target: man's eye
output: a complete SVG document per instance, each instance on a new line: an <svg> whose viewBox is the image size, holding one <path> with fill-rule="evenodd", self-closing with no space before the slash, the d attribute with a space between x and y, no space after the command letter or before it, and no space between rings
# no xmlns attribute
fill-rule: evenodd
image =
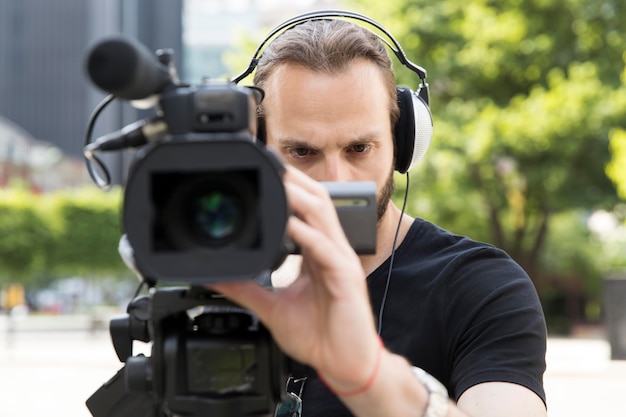
<svg viewBox="0 0 626 417"><path fill-rule="evenodd" d="M367 144L356 144L352 146L350 150L353 152L358 153L362 153L367 152L370 148L371 150L371 145Z"/></svg>
<svg viewBox="0 0 626 417"><path fill-rule="evenodd" d="M303 158L308 156L312 154L313 152L309 148L299 147L297 148L292 148L288 149L288 153L291 157L298 158Z"/></svg>

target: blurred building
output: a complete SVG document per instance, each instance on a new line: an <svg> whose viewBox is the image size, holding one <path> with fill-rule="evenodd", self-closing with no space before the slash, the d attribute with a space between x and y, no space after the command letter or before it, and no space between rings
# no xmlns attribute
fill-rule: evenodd
<svg viewBox="0 0 626 417"><path fill-rule="evenodd" d="M47 143L51 149L58 149L63 157L82 164L82 151L86 126L90 113L105 94L92 86L84 71L85 53L92 42L108 34L121 33L136 37L151 49L166 47L177 50L177 59L182 59L182 0L18 0L20 1L0 1L0 113L4 127L0 131L0 169L0 173L18 172L23 168L21 150ZM128 123L137 119L137 111L129 106L115 103L104 112L96 127L94 137L113 131ZM108 159L114 174L120 175L122 157L118 155ZM6 132L23 132L9 137Z"/></svg>
<svg viewBox="0 0 626 417"><path fill-rule="evenodd" d="M40 192L48 190L53 190L62 186L77 186L88 180L82 161L76 158L64 156L60 149L48 142L37 140L19 126L0 116L0 188L8 186L13 183L29 187L34 192Z"/></svg>

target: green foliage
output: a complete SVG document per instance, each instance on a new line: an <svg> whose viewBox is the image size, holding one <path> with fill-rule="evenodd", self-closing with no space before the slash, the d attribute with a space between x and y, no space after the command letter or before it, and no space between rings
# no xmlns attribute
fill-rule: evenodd
<svg viewBox="0 0 626 417"><path fill-rule="evenodd" d="M22 189L12 189L10 190L0 190L0 282L18 279L22 279L35 268L40 267L45 263L45 256L52 244L52 234L37 211L36 201L29 192Z"/></svg>
<svg viewBox="0 0 626 417"><path fill-rule="evenodd" d="M93 187L88 187L80 190L57 193L42 197L44 201L45 215L49 217L49 222L55 230L55 244L49 256L50 262L57 274L96 274L100 275L119 272L123 265L116 250L122 231L119 211L121 198L119 190L107 194Z"/></svg>
<svg viewBox="0 0 626 417"><path fill-rule="evenodd" d="M602 276L609 272L608 268L597 255L602 249L602 243L593 235L587 226L587 216L585 212L578 210L572 210L554 215L551 221L551 227L547 239L546 249L542 254L542 260L545 274L550 277L553 286L565 291L571 291L596 297L600 296L600 284Z"/></svg>
<svg viewBox="0 0 626 417"><path fill-rule="evenodd" d="M424 161L411 172L409 213L430 219L451 230L493 243L507 250L530 274L546 303L556 291L567 292L565 305L571 305L576 297L588 298L597 303L604 265L615 265L600 248L580 218L583 213L599 209L614 210L626 193L626 34L622 28L626 5L622 0L506 0L495 2L490 0L464 1L391 0L384 2L354 0L346 3L347 7L373 17L393 33L410 59L427 69L435 131L431 147ZM415 75L396 64L398 83L418 87ZM572 290L576 285L580 294Z"/></svg>
<svg viewBox="0 0 626 417"><path fill-rule="evenodd" d="M122 232L119 222L119 206L122 194L117 190L107 194L93 188L85 188L77 190L69 190L40 195L17 189L0 190L0 282L19 281L33 285L42 285L57 277L82 274L92 276L99 276L113 274L128 274L117 252L117 245Z"/></svg>
<svg viewBox="0 0 626 417"><path fill-rule="evenodd" d="M610 132L610 147L612 154L612 160L607 164L606 171L608 176L614 181L617 186L618 192L621 198L626 200L626 130L620 129L615 129Z"/></svg>

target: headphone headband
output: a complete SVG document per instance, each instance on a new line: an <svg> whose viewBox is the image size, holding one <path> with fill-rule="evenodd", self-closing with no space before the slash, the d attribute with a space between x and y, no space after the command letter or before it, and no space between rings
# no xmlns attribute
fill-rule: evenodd
<svg viewBox="0 0 626 417"><path fill-rule="evenodd" d="M267 43L278 34L282 32L307 21L318 20L328 18L341 18L362 21L378 29L385 37L370 29L364 28L379 38L382 42L386 44L402 64L417 74L421 81L420 87L426 86L425 80L427 73L425 69L414 63L409 60L399 43L383 26L374 20L366 16L354 12L337 10L321 10L307 13L294 17L280 24L274 28L258 46L253 55L248 67L240 74L230 79L234 83L238 83L253 72L257 65L262 51Z"/></svg>

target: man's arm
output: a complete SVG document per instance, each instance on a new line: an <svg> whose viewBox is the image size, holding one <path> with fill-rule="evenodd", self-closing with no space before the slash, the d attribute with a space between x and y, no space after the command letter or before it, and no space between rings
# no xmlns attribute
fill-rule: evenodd
<svg viewBox="0 0 626 417"><path fill-rule="evenodd" d="M459 398L458 407L465 411L469 416L483 416L487 417L498 416L525 417L545 417L547 414L546 407L539 396L527 388L520 385L503 382L486 382L474 386L469 389Z"/></svg>
<svg viewBox="0 0 626 417"><path fill-rule="evenodd" d="M540 397L529 389L523 386L511 383L497 382L489 382L476 385L468 389L458 400L458 407L460 408L470 416L478 416L491 417L499 416L522 417L543 417L547 416L546 408Z"/></svg>

